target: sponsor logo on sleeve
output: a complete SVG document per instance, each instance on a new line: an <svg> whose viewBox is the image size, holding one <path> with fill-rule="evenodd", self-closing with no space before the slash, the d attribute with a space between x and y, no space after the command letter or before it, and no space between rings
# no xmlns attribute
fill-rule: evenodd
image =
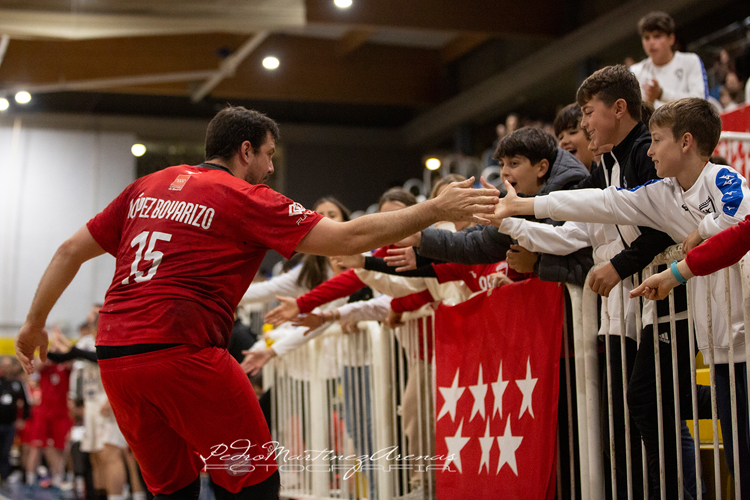
<svg viewBox="0 0 750 500"><path fill-rule="evenodd" d="M299 225L307 219L309 215L316 213L311 210L306 209L299 203L295 202L289 205L289 217L301 216L296 220L296 224Z"/></svg>

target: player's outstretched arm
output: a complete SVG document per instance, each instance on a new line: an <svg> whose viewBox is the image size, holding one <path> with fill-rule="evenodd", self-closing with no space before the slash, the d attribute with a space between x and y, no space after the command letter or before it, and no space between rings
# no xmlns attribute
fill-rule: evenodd
<svg viewBox="0 0 750 500"><path fill-rule="evenodd" d="M340 223L325 219L321 220L300 242L295 249L298 252L332 256L359 253L394 243L440 220L455 221L476 220L476 215L483 218L491 215L498 200L499 192L494 188L472 189L473 177L462 182L455 182L448 185L438 197L404 209L391 212L366 215L351 221Z"/></svg>
<svg viewBox="0 0 750 500"><path fill-rule="evenodd" d="M84 226L58 248L49 265L45 271L37 289L25 322L15 339L16 355L28 375L34 372L33 363L35 351L39 348L41 360L46 360L48 340L45 324L50 311L61 295L76 275L82 263L104 253L104 249L94 240L87 227Z"/></svg>

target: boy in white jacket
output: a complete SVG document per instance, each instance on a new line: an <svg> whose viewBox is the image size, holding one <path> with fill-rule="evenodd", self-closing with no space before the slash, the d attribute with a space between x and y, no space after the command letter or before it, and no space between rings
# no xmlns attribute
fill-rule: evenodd
<svg viewBox="0 0 750 500"><path fill-rule="evenodd" d="M652 144L648 154L653 158L660 180L628 190L613 187L603 190L581 190L569 192L559 192L529 200L518 198L512 190L501 202L492 221L496 226L507 216L529 214L561 220L650 226L664 231L677 241L683 240L683 250L687 251L709 237L743 220L750 211L750 194L746 180L730 167L712 164L708 160L718 142L721 131L721 119L707 101L697 98L685 98L664 105L655 112L650 121ZM712 275L696 278L692 303L698 346L708 360L708 338L706 294L710 294L719 405L719 416L723 423L725 456L732 472L733 468L729 382L728 378L729 342L733 342L735 360L745 360L744 327L740 276L736 270L730 270L730 285L735 294L731 298L732 318L725 318L726 304L722 275ZM740 469L743 490L750 491L750 440L748 424L745 362L736 362Z"/></svg>

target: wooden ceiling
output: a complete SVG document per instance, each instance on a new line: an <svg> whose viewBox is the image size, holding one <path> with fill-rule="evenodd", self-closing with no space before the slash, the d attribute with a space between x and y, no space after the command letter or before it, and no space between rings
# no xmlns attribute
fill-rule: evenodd
<svg viewBox="0 0 750 500"><path fill-rule="evenodd" d="M609 20L597 27L615 35L603 37L609 45L634 32L634 20L643 12L659 7L671 11L702 3L697 0L631 0L625 6L616 1L581 0L496 0L355 0L349 9L338 9L331 0L0 0L0 96L28 88L47 108L43 111L60 111L76 105L86 112L126 113L167 115L177 108L201 118L213 112L216 103L266 103L271 110L306 109L309 120L330 115L332 108L363 117L361 125L377 125L378 119L367 121L377 108L395 118L385 124L424 129L440 114L447 127L454 125L440 110L450 111L452 101L468 109L459 99L479 102L458 85L448 85L456 67L471 54L492 43L548 49L548 68L558 53L555 44L576 43L589 45L563 61L568 66L596 52L597 34L586 34L580 6L587 1L596 18ZM513 89L513 64L506 64L506 75L492 88ZM281 60L278 70L265 70L260 62L269 54ZM526 86L536 80L525 70L522 80ZM618 22L628 27L614 29Z"/></svg>

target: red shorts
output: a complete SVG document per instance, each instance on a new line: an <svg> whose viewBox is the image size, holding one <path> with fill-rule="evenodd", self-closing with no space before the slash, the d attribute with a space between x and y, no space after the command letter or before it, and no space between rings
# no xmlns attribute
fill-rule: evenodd
<svg viewBox="0 0 750 500"><path fill-rule="evenodd" d="M49 415L41 413L37 410L34 414L33 418L28 420L25 427L24 437L26 442L34 447L39 448L53 447L59 450L64 450L69 432L73 425L73 421L69 415Z"/></svg>
<svg viewBox="0 0 750 500"><path fill-rule="evenodd" d="M206 348L184 345L145 354L100 360L101 377L118 424L138 462L149 491L154 494L170 494L188 485L196 479L202 469L210 473L214 482L234 493L265 480L278 469L272 453L271 437L256 396L247 376L225 349L214 347Z"/></svg>

